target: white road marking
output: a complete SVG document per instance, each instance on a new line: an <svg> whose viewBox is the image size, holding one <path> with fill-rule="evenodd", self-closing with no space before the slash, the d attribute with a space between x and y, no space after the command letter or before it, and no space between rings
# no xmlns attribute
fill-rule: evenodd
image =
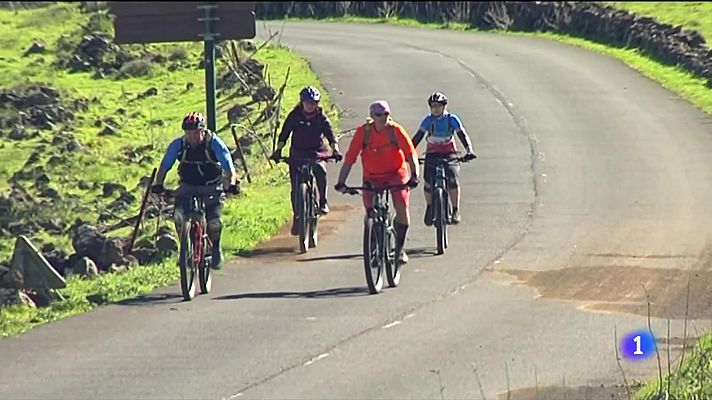
<svg viewBox="0 0 712 400"><path fill-rule="evenodd" d="M310 360L303 364L303 366L307 366L313 364L313 363L329 356L329 353L324 353Z"/></svg>
<svg viewBox="0 0 712 400"><path fill-rule="evenodd" d="M383 325L383 329L387 329L392 327L398 325L404 321L400 320L399 321L395 321L384 326Z"/></svg>

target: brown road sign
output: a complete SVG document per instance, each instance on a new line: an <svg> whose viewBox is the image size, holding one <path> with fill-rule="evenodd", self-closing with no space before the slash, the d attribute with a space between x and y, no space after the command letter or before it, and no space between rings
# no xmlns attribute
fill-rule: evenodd
<svg viewBox="0 0 712 400"><path fill-rule="evenodd" d="M109 3L110 12L118 17L141 16L159 16L175 14L192 14L201 15L204 13L202 8L197 8L208 4L208 2L147 2L118 1ZM231 13L237 11L255 11L255 2L215 2L216 8L221 13L226 12Z"/></svg>
<svg viewBox="0 0 712 400"><path fill-rule="evenodd" d="M202 41L206 28L204 19L205 9L198 7L207 5L207 2L110 2L111 13L116 14L115 27L115 37L114 42L119 44L191 41ZM217 7L211 10L212 19L211 30L216 40L247 39L256 37L256 20L254 12L254 2L239 3L235 2L216 2Z"/></svg>
<svg viewBox="0 0 712 400"><path fill-rule="evenodd" d="M147 16L124 17L115 21L115 37L114 42L118 44L136 43L176 42L183 41L203 41L201 34L205 33L205 22L199 20L197 15L166 15L161 17ZM213 31L217 40L243 39L254 38L256 34L255 13L250 11L233 12L227 19L221 15L219 20L213 22Z"/></svg>

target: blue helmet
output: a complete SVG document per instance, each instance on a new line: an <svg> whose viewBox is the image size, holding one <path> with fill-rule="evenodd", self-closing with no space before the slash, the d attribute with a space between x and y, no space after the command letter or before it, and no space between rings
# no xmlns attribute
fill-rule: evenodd
<svg viewBox="0 0 712 400"><path fill-rule="evenodd" d="M316 87L312 86L308 86L304 88L303 88L301 92L300 93L300 99L303 101L310 101L319 102L320 100L320 93L318 89Z"/></svg>

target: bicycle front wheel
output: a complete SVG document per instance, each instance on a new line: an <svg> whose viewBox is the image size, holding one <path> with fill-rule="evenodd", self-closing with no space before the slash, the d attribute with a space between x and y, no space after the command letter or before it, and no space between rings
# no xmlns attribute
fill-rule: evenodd
<svg viewBox="0 0 712 400"><path fill-rule="evenodd" d="M202 258L200 264L199 271L199 281L201 294L206 294L210 292L212 285L212 277L210 265L212 260L212 247L210 246L210 242L206 235L203 235Z"/></svg>
<svg viewBox="0 0 712 400"><path fill-rule="evenodd" d="M383 287L383 277L384 273L383 264L380 254L381 254L379 241L378 228L373 218L367 218L364 227L363 248L364 266L367 284L371 294L377 294L381 292Z"/></svg>
<svg viewBox="0 0 712 400"><path fill-rule="evenodd" d="M196 267L194 262L193 253L193 244L191 228L191 223L189 221L184 224L181 234L180 249L179 261L180 279L182 295L185 301L189 301L194 298L196 289L195 284Z"/></svg>
<svg viewBox="0 0 712 400"><path fill-rule="evenodd" d="M306 253L308 249L309 236L308 213L307 197L308 193L306 183L300 183L298 187L296 200L299 238L300 253Z"/></svg>
<svg viewBox="0 0 712 400"><path fill-rule="evenodd" d="M447 215L444 203L444 196L442 188L436 188L435 193L433 207L435 214L436 237L437 247L437 254L442 255L446 246L446 215Z"/></svg>
<svg viewBox="0 0 712 400"><path fill-rule="evenodd" d="M317 247L318 241L318 212L319 208L316 200L317 198L316 188L312 187L311 194L311 198L309 203L311 206L308 211L309 219L308 229L309 239L309 248L313 248Z"/></svg>
<svg viewBox="0 0 712 400"><path fill-rule="evenodd" d="M389 216L390 226L386 232L384 240L385 244L383 253L386 267L386 276L389 287L393 288L398 286L400 281L401 271L400 273L401 265L398 259L400 255L396 253L396 248L395 233L393 229L393 223L394 215Z"/></svg>

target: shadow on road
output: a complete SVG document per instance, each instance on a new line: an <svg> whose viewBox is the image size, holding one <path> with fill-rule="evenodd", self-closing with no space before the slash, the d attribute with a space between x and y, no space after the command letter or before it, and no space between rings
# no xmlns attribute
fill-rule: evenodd
<svg viewBox="0 0 712 400"><path fill-rule="evenodd" d="M267 247L257 248L250 250L244 250L240 251L235 254L236 255L243 258L251 258L263 256L272 256L290 254L298 254L297 250L295 246L288 247L286 246L280 246L276 247Z"/></svg>
<svg viewBox="0 0 712 400"><path fill-rule="evenodd" d="M183 302L183 296L179 293L167 293L163 294L152 294L139 296L135 298L129 299L115 303L118 305L129 306L144 306L164 304L168 304L179 303Z"/></svg>
<svg viewBox="0 0 712 400"><path fill-rule="evenodd" d="M333 255L329 255L318 257L305 258L295 260L298 262L315 262L320 261L343 260L363 259L363 254L359 253L355 253L353 254ZM415 258L420 258L427 257L436 256L436 250L433 248L416 248L412 249L407 249L406 252L410 257Z"/></svg>
<svg viewBox="0 0 712 400"><path fill-rule="evenodd" d="M346 288L338 288L323 290L303 292L276 292L248 293L234 294L215 297L214 300L228 300L251 299L291 298L307 298L311 299L318 298L330 298L353 297L365 296L369 295L368 289L365 287L348 287Z"/></svg>
<svg viewBox="0 0 712 400"><path fill-rule="evenodd" d="M420 258L437 256L435 248L425 247L420 248L406 249L406 252L410 258Z"/></svg>
<svg viewBox="0 0 712 400"><path fill-rule="evenodd" d="M300 259L295 260L298 262L314 262L318 261L339 260L362 259L363 255L359 253L357 254L331 255Z"/></svg>

